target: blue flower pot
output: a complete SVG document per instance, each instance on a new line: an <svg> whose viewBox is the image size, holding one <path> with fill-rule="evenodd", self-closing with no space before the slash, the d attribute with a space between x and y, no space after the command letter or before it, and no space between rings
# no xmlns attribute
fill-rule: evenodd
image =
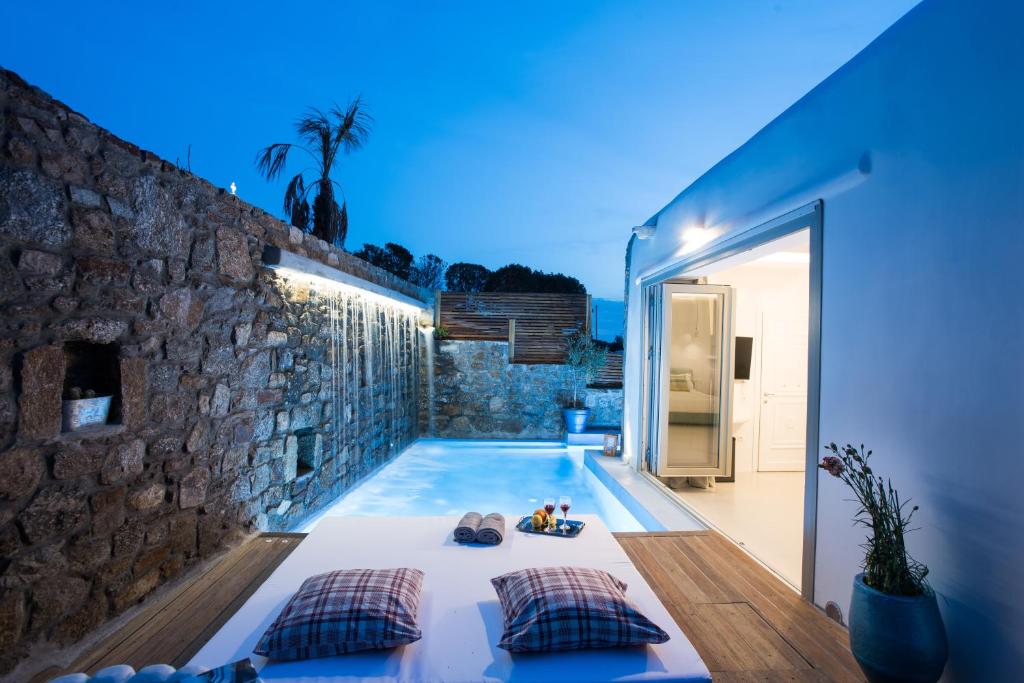
<svg viewBox="0 0 1024 683"><path fill-rule="evenodd" d="M862 573L855 576L849 618L849 630L852 653L870 683L893 683L900 682L933 683L941 677L948 655L948 644L943 624L934 593L929 589L921 596L899 596L883 593L868 586L864 581Z"/></svg>
<svg viewBox="0 0 1024 683"><path fill-rule="evenodd" d="M587 422L590 414L590 408L577 409L573 408L563 408L563 414L566 426L568 432L574 434L579 434L585 431Z"/></svg>

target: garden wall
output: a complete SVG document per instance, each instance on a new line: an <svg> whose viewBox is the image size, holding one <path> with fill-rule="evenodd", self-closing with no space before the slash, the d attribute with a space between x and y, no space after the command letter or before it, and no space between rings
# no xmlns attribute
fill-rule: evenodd
<svg viewBox="0 0 1024 683"><path fill-rule="evenodd" d="M289 226L217 188L108 133L8 72L0 70L0 611L0 674L8 671L39 642L68 645L251 530L284 528L325 504L417 436L418 344L415 314L372 302L360 296L283 280L259 265L262 246L269 243L422 299L422 291ZM62 396L72 383L108 384L114 400L111 424L80 433L62 430Z"/></svg>
<svg viewBox="0 0 1024 683"><path fill-rule="evenodd" d="M423 392L420 415L421 434L449 438L513 439L561 439L565 432L560 408L571 392L568 369L565 365L508 363L508 342L452 340L435 340L433 351L433 390ZM620 426L622 414L622 389L592 389L585 389L586 404L593 409L590 425ZM422 383L428 387L427 365L425 361Z"/></svg>

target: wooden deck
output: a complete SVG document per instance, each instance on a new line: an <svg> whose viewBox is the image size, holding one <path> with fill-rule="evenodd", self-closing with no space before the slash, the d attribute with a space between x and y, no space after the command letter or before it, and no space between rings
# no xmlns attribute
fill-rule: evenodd
<svg viewBox="0 0 1024 683"><path fill-rule="evenodd" d="M716 531L697 532L619 533L615 536L702 657L716 681L731 682L766 681L864 681L849 648L847 631L805 600Z"/></svg>
<svg viewBox="0 0 1024 683"><path fill-rule="evenodd" d="M863 681L856 664L849 652L847 632L781 582L726 539L715 532L666 532L658 533L618 533L616 537L703 658L715 680L727 683L762 681ZM154 601L115 632L99 641L69 667L51 667L34 678L40 682L65 672L82 671L91 673L115 663L128 663L137 669L157 661L182 667L242 605L303 539L303 534L263 534L228 554L222 561Z"/></svg>
<svg viewBox="0 0 1024 683"><path fill-rule="evenodd" d="M228 553L220 562L160 597L117 630L90 648L66 668L52 667L36 675L32 681L46 681L61 674L81 671L91 674L113 664L127 663L137 669L153 663L166 663L176 667L184 666L242 605L297 546L306 534L267 533L256 537Z"/></svg>

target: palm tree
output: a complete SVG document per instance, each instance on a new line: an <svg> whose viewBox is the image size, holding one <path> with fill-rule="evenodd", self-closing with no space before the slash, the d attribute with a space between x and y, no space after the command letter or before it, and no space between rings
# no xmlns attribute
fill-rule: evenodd
<svg viewBox="0 0 1024 683"><path fill-rule="evenodd" d="M313 158L314 167L304 169L292 178L287 187L284 199L284 210L293 225L333 245L343 247L348 227L347 206L341 186L330 177L341 152L347 154L361 147L369 135L372 118L363 108L361 101L358 97L343 111L337 104L327 113L313 107L295 123L300 144L275 143L261 150L255 159L259 172L269 181L273 181L284 172L289 152L295 147ZM315 171L317 178L307 185L304 174L308 171ZM307 196L316 188L311 207ZM336 189L341 195L342 201L339 207L336 197Z"/></svg>

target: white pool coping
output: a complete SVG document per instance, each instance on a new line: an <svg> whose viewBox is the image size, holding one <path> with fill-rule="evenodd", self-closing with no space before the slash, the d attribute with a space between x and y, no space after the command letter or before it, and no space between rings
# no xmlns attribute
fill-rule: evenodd
<svg viewBox="0 0 1024 683"><path fill-rule="evenodd" d="M598 479L648 531L697 531L709 528L685 509L667 493L622 460L621 456L608 457L603 455L600 449L584 449L584 466L596 475Z"/></svg>

